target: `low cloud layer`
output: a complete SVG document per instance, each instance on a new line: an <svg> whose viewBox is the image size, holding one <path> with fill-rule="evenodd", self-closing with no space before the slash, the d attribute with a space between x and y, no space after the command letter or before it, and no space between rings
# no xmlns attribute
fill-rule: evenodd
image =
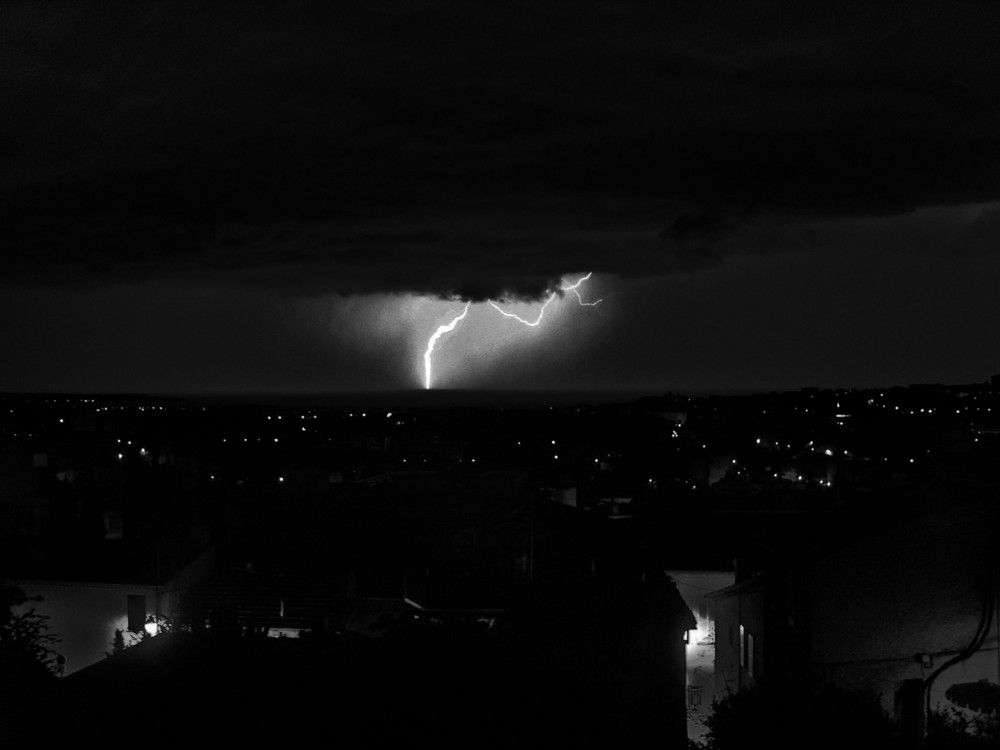
<svg viewBox="0 0 1000 750"><path fill-rule="evenodd" d="M11 284L77 285L154 280L272 289L293 294L410 292L470 298L540 296L564 273L591 271L636 278L714 267L735 253L801 252L833 242L889 247L908 237L904 250L992 252L1000 237L996 211L982 206L1000 200L1000 114L995 87L1000 75L1000 6L992 4L829 5L606 2L473 4L453 2L242 4L186 4L140 0L125 7L24 2L0 9L0 67L4 72L4 115L0 120L1 278Z"/></svg>

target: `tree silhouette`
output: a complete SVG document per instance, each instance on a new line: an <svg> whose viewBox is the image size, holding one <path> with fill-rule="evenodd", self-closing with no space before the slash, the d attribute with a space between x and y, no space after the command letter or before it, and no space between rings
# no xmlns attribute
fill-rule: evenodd
<svg viewBox="0 0 1000 750"><path fill-rule="evenodd" d="M38 613L29 603L40 601L41 597L29 597L17 586L0 581L0 739L0 745L7 747L41 747L65 744L61 734L62 724L52 721L52 716L59 716L65 709L61 702L60 684L55 675L59 673L61 658L51 646L59 640L48 631L48 617Z"/></svg>
<svg viewBox="0 0 1000 750"><path fill-rule="evenodd" d="M25 605L31 602L42 601L41 597L30 597L18 587L7 583L0 582L0 664L9 669L31 669L31 664L35 664L54 674L57 670L57 653L52 646L59 641L57 637L49 632L48 617L40 614L32 607L24 611L19 611Z"/></svg>

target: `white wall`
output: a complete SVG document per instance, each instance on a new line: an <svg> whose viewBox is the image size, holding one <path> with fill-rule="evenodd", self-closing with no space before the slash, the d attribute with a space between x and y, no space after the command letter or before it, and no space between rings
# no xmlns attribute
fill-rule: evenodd
<svg viewBox="0 0 1000 750"><path fill-rule="evenodd" d="M927 677L954 653L962 650L971 641L980 617L983 595L977 587L977 576L992 553L995 560L996 513L981 505L966 505L924 517L885 533L855 542L822 557L814 567L811 612L812 660L819 673L846 687L875 690L881 694L884 708L892 714L895 690L901 680ZM981 654L940 674L935 683L931 700L944 700L944 692L951 684L981 680L998 681L996 623ZM932 654L932 665L925 669L914 658L917 653Z"/></svg>
<svg viewBox="0 0 1000 750"><path fill-rule="evenodd" d="M22 611L33 607L38 613L49 617L50 630L61 639L53 648L66 658L65 674L69 674L101 660L110 649L116 629L120 629L128 640L127 604L129 595L144 595L146 599L146 615L174 615L182 591L205 576L214 567L215 549L212 545L168 583L162 586L139 584L30 580L9 580L11 584L18 586L29 596L41 596L44 600L21 607Z"/></svg>
<svg viewBox="0 0 1000 750"><path fill-rule="evenodd" d="M50 631L61 639L52 648L66 658L65 674L69 674L103 659L105 652L110 651L116 629L127 630L127 595L144 595L146 599L146 614L158 613L159 588L153 586L81 582L12 580L8 583L23 589L28 596L43 596L43 601L30 603L21 609L34 608L38 613L49 617Z"/></svg>

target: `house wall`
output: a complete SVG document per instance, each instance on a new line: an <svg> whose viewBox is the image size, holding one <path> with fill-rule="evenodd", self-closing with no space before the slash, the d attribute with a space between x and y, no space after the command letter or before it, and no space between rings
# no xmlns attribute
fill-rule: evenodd
<svg viewBox="0 0 1000 750"><path fill-rule="evenodd" d="M765 670L765 613L763 592L759 590L750 590L721 597L714 600L715 626L715 697L720 698L762 681ZM744 649L741 658L741 641ZM752 658L750 652L751 645L753 650Z"/></svg>
<svg viewBox="0 0 1000 750"><path fill-rule="evenodd" d="M216 546L211 544L161 589L161 614L167 615L176 612L179 606L180 599L186 590L200 582L214 569L216 560Z"/></svg>
<svg viewBox="0 0 1000 750"><path fill-rule="evenodd" d="M49 629L61 640L52 647L66 659L63 675L68 675L102 659L110 649L116 630L122 630L128 640L127 628L128 624L127 604L129 595L145 595L146 615L172 616L176 611L180 596L184 589L201 579L214 565L215 549L211 546L197 558L170 582L162 586L143 584L30 580L11 580L10 583L20 588L29 596L41 596L43 601L30 603L22 607L21 611L33 608L38 613L49 617Z"/></svg>
<svg viewBox="0 0 1000 750"><path fill-rule="evenodd" d="M716 599L713 603L716 637L715 660L714 699L721 699L738 691L740 671L738 653L738 603L734 597Z"/></svg>
<svg viewBox="0 0 1000 750"><path fill-rule="evenodd" d="M764 597L762 592L752 592L738 596L738 622L735 632L737 659L739 660L739 642L742 637L745 653L740 669L740 687L749 687L761 681L764 675L765 623ZM744 628L741 632L740 625Z"/></svg>
<svg viewBox="0 0 1000 750"><path fill-rule="evenodd" d="M32 608L38 613L49 617L49 629L61 640L52 647L66 659L64 674L68 675L100 660L110 650L116 629L127 630L127 595L145 595L147 615L156 613L159 608L158 600L160 588L153 586L80 582L22 580L12 580L11 584L17 586L30 596L41 596L44 600L26 605L21 610Z"/></svg>
<svg viewBox="0 0 1000 750"><path fill-rule="evenodd" d="M892 715L899 682L908 679L923 679L970 642L978 624L982 606L982 574L996 558L997 511L986 504L968 504L922 518L874 537L850 544L817 559L812 570L810 606L812 666L817 674L847 688L872 690L881 696L883 707ZM998 681L996 623L981 652L964 664L954 666L937 677L932 694L932 706L944 701L944 692L951 684L981 680ZM932 666L924 667L914 656L929 653Z"/></svg>
<svg viewBox="0 0 1000 750"><path fill-rule="evenodd" d="M612 659L610 686L624 707L623 735L630 746L644 746L655 738L661 748L681 748L687 744L687 732L685 707L685 658L684 629L691 624L681 598L668 591L666 596L651 587L634 598L626 598L616 627L610 629L611 639L600 648Z"/></svg>

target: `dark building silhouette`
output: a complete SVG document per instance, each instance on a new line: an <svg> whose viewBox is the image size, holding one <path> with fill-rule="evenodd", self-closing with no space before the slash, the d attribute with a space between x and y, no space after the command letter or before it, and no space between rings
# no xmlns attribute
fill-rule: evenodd
<svg viewBox="0 0 1000 750"><path fill-rule="evenodd" d="M1000 705L988 705L1000 685L996 613L1000 583L1000 513L991 492L958 493L954 488L939 488L920 497L909 492L881 517L846 527L840 525L823 541L799 542L739 564L736 584L710 594L715 604L717 635L716 696L722 696L756 685L782 686L827 683L847 690L874 693L913 745L920 741L928 710L996 710Z"/></svg>

